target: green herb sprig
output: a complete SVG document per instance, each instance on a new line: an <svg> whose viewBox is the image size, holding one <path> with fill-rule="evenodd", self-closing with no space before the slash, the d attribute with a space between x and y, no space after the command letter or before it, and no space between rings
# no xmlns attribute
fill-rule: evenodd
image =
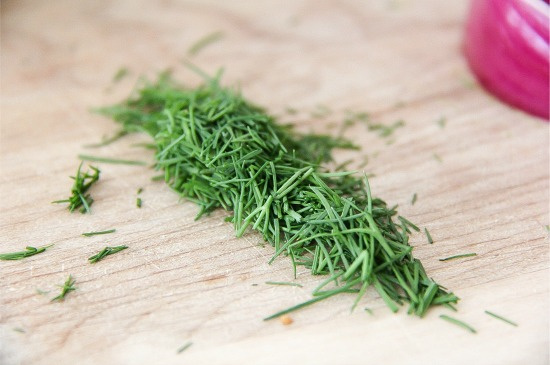
<svg viewBox="0 0 550 365"><path fill-rule="evenodd" d="M27 246L24 251L9 253L0 254L0 260L20 260L34 255L39 254L45 251L50 247L54 245L53 244L51 245L43 246L38 248L30 246Z"/></svg>
<svg viewBox="0 0 550 365"><path fill-rule="evenodd" d="M116 232L116 229L110 229L108 230L102 231L98 231L82 233L82 236L89 237L97 235L101 235L108 234Z"/></svg>
<svg viewBox="0 0 550 365"><path fill-rule="evenodd" d="M477 331L472 327L464 322L449 316L445 315L440 315L440 318L454 324L467 330L472 333L477 333Z"/></svg>
<svg viewBox="0 0 550 365"><path fill-rule="evenodd" d="M199 71L206 79L205 85L190 90L176 83L165 73L154 83L147 82L134 96L118 105L102 109L102 113L113 118L128 132L144 131L153 138L156 147L155 168L162 171L166 183L182 197L194 202L200 207L196 219L218 208L231 212L230 221L239 237L254 229L273 246L275 252L269 263L283 255L289 257L296 273L296 266L304 266L314 275L327 275L326 279L314 290L312 299L269 316L266 321L338 294L356 293L355 307L370 285L374 287L392 311L397 311L400 305L409 303L409 313L423 316L431 306L456 304L458 298L430 278L419 261L413 257L409 239L410 231L420 229L402 216L397 217L396 207L389 207L383 200L372 195L366 176L356 176L352 171L331 173L322 168L323 163L331 161L333 148L357 148L345 139L322 135L298 134L290 126L280 125L262 109L248 102L238 93L220 86L218 77L210 78ZM390 134L404 123L396 123L391 130L384 129L384 134Z"/></svg>
<svg viewBox="0 0 550 365"><path fill-rule="evenodd" d="M90 257L88 259L90 263L95 263L105 258L106 256L114 254L128 248L128 246L121 245L121 246L110 247L108 246L106 247L97 254Z"/></svg>
<svg viewBox="0 0 550 365"><path fill-rule="evenodd" d="M57 296L52 299L51 298L51 302L56 301L64 301L65 298L67 294L77 289L74 285L76 281L70 274L69 276L63 285L58 285L61 289L61 293Z"/></svg>
<svg viewBox="0 0 550 365"><path fill-rule="evenodd" d="M100 170L93 166L89 166L92 171L83 173L81 171L83 162L81 162L74 177L70 177L75 181L71 190L72 194L70 198L62 200L53 201L52 203L69 203L68 209L71 212L79 208L81 213L90 213L90 206L92 205L93 201L92 197L88 194L86 194L90 187L99 180Z"/></svg>

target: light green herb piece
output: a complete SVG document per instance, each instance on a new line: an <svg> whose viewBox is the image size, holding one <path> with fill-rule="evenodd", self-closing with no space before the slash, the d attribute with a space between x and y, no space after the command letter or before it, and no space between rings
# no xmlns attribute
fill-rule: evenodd
<svg viewBox="0 0 550 365"><path fill-rule="evenodd" d="M459 320L449 316L445 315L440 315L440 319L441 318L447 321L465 329L472 333L477 333L477 332L474 328L467 324Z"/></svg>
<svg viewBox="0 0 550 365"><path fill-rule="evenodd" d="M304 286L298 283L286 282L280 282L268 281L264 283L270 285L282 285L291 286L302 287Z"/></svg>
<svg viewBox="0 0 550 365"><path fill-rule="evenodd" d="M136 206L139 208L143 207L142 206L142 199L138 197L136 200Z"/></svg>
<svg viewBox="0 0 550 365"><path fill-rule="evenodd" d="M63 285L58 285L61 289L61 293L57 296L50 300L53 302L54 301L64 301L67 294L77 289L74 285L76 282L74 278L70 275L69 276Z"/></svg>
<svg viewBox="0 0 550 365"><path fill-rule="evenodd" d="M438 260L441 261L446 261L456 259L469 257L476 256L478 255L475 253L468 253L466 254L461 254L448 257L441 259Z"/></svg>
<svg viewBox="0 0 550 365"><path fill-rule="evenodd" d="M518 324L512 321L494 313L489 311L485 310L485 313L488 314L488 315L500 320L513 326L516 327L518 326Z"/></svg>
<svg viewBox="0 0 550 365"><path fill-rule="evenodd" d="M85 161L96 162L114 164L136 165L140 165L142 166L146 165L146 162L133 160L116 159L104 157L87 155L80 154L78 157L80 160Z"/></svg>
<svg viewBox="0 0 550 365"><path fill-rule="evenodd" d="M108 234L116 232L116 229L109 229L111 230L100 231L92 232L82 233L82 236L91 237L91 236L100 235Z"/></svg>
<svg viewBox="0 0 550 365"><path fill-rule="evenodd" d="M187 343L180 347L177 351L178 355L179 354L183 352L189 348L193 343L191 342L187 342Z"/></svg>
<svg viewBox="0 0 550 365"><path fill-rule="evenodd" d="M411 200L411 205L414 205L416 203L417 199L417 193L414 193Z"/></svg>
<svg viewBox="0 0 550 365"><path fill-rule="evenodd" d="M219 31L218 31L211 33L201 38L192 45L188 50L188 55L192 56L196 55L207 46L220 40L223 38L223 32Z"/></svg>

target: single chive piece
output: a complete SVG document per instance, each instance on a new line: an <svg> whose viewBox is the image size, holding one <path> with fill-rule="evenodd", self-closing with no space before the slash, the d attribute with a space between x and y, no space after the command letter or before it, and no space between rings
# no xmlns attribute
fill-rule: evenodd
<svg viewBox="0 0 550 365"><path fill-rule="evenodd" d="M548 232L550 232L550 225L546 225L545 227Z"/></svg>
<svg viewBox="0 0 550 365"><path fill-rule="evenodd" d="M121 130L113 135L112 137L107 138L100 142L99 143L91 144L84 145L85 148L96 148L106 146L118 140L128 134L128 132L123 130Z"/></svg>
<svg viewBox="0 0 550 365"><path fill-rule="evenodd" d="M89 262L91 263L95 263L102 260L104 258L109 255L111 255L121 251L128 248L128 246L122 245L123 246L107 247L109 246L106 247L97 254L88 258Z"/></svg>
<svg viewBox="0 0 550 365"><path fill-rule="evenodd" d="M429 243L429 244L433 244L433 240L430 233L427 228L424 228L424 231Z"/></svg>
<svg viewBox="0 0 550 365"><path fill-rule="evenodd" d="M91 236L100 235L108 234L116 232L116 229L108 229L110 230L100 231L96 231L92 232L82 233L82 236L91 237Z"/></svg>
<svg viewBox="0 0 550 365"><path fill-rule="evenodd" d="M487 310L485 310L485 313L491 316L507 323L513 326L517 327L518 325L518 324L512 321L494 313Z"/></svg>
<svg viewBox="0 0 550 365"><path fill-rule="evenodd" d="M114 75L112 79L113 83L119 82L120 81L129 74L129 69L125 67L120 67Z"/></svg>
<svg viewBox="0 0 550 365"><path fill-rule="evenodd" d="M146 165L146 162L142 161L132 160L116 159L97 156L85 155L81 154L77 156L79 157L78 158L83 161L97 162L104 163L116 164L137 165L142 165L140 166Z"/></svg>
<svg viewBox="0 0 550 365"><path fill-rule="evenodd" d="M416 203L417 199L417 193L414 193L411 200L411 205L414 205Z"/></svg>
<svg viewBox="0 0 550 365"><path fill-rule="evenodd" d="M138 187L137 194L138 195L142 193L144 189L141 187L139 189Z"/></svg>
<svg viewBox="0 0 550 365"><path fill-rule="evenodd" d="M27 246L25 249L25 251L9 253L0 254L0 260L19 260L41 253L45 251L50 247L54 245L52 244L50 245L44 246L36 248L37 247Z"/></svg>
<svg viewBox="0 0 550 365"><path fill-rule="evenodd" d="M367 307L363 309L365 310L364 311L370 314L371 315L373 315L373 313L372 309L371 309Z"/></svg>
<svg viewBox="0 0 550 365"><path fill-rule="evenodd" d="M57 296L52 299L51 298L51 302L56 301L64 301L65 298L68 293L77 289L74 285L76 282L74 278L70 275L69 276L63 285L58 285L61 289L61 293Z"/></svg>
<svg viewBox="0 0 550 365"><path fill-rule="evenodd" d="M61 203L69 203L68 208L71 213L76 209L80 208L80 213L90 213L90 207L94 201L89 194L86 194L90 187L99 180L100 170L94 166L90 166L91 172L81 172L83 162L81 162L74 177L70 177L75 181L71 190L72 195L68 199L58 200L51 202L56 204Z"/></svg>
<svg viewBox="0 0 550 365"><path fill-rule="evenodd" d="M467 324L461 321L449 316L445 315L440 315L440 319L441 318L447 321L463 328L475 334L477 332L474 328Z"/></svg>
<svg viewBox="0 0 550 365"><path fill-rule="evenodd" d="M219 31L216 31L205 36L196 41L187 51L188 55L193 56L197 54L203 49L207 46L213 43L222 39L223 37L223 32Z"/></svg>
<svg viewBox="0 0 550 365"><path fill-rule="evenodd" d="M50 291L45 291L37 288L36 291L36 292L38 295L42 295L43 296L48 294L49 292Z"/></svg>
<svg viewBox="0 0 550 365"><path fill-rule="evenodd" d="M446 119L443 115L442 117L440 117L437 121L437 125L438 123L439 127L443 129L446 125L447 120Z"/></svg>
<svg viewBox="0 0 550 365"><path fill-rule="evenodd" d="M192 342L188 342L185 344L179 348L178 347L177 353L179 354L183 352L189 348L193 343Z"/></svg>
<svg viewBox="0 0 550 365"><path fill-rule="evenodd" d="M264 283L270 285L282 285L293 286L302 287L304 286L298 283L286 282L282 282L268 281Z"/></svg>
<svg viewBox="0 0 550 365"><path fill-rule="evenodd" d="M434 154L432 155L435 160L440 163L444 162L443 161L441 157L436 153L432 153Z"/></svg>
<svg viewBox="0 0 550 365"><path fill-rule="evenodd" d="M136 206L139 208L143 207L142 206L142 199L138 197L136 200Z"/></svg>
<svg viewBox="0 0 550 365"><path fill-rule="evenodd" d="M440 261L446 261L454 259L469 257L476 256L478 255L475 253L466 253L468 254L464 254L456 255L452 256L441 259L438 260Z"/></svg>
<svg viewBox="0 0 550 365"><path fill-rule="evenodd" d="M19 327L15 327L14 329L13 327L13 331L20 333L26 333L26 332L23 328Z"/></svg>

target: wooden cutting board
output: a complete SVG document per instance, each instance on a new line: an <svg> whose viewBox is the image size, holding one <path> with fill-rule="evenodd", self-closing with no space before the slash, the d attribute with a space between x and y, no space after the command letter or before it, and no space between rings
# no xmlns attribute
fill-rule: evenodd
<svg viewBox="0 0 550 365"><path fill-rule="evenodd" d="M548 124L502 104L478 87L461 54L462 31L468 2L428 0L348 1L19 1L1 1L1 101L0 252L18 251L27 245L55 244L47 252L21 261L0 261L0 364L529 364L547 364L549 347L548 216L549 188ZM239 87L245 96L304 131L339 134L347 110L368 112L376 123L406 122L389 138L382 138L359 123L342 133L363 147L360 152L339 152L338 161L352 159L357 167L368 155L373 193L398 206L401 214L430 230L435 242L430 246L422 234L414 234L412 242L429 275L461 296L457 314L435 308L423 319L407 316L405 307L393 315L374 291L369 291L355 312L349 313L354 296L340 295L293 314L293 325L261 321L265 316L310 298L311 290L323 279L300 269L296 281L305 287L272 287L264 282L293 280L290 262L283 258L267 264L274 250L253 233L237 240L222 211L195 222L196 206L182 201L161 182L150 181L156 173L147 167L101 164L101 181L90 191L95 199L92 215L71 214L62 206L49 203L68 196L80 153L153 162L152 153L134 145L148 140L146 136L133 135L109 146L92 150L83 147L117 131L112 121L90 113L91 108L113 103L128 95L140 75L153 76L170 67L176 78L194 86L200 79L181 64L183 60L191 61L210 73L225 68L224 84ZM62 303L49 303L69 274L76 278L78 288ZM91 266L86 259L104 247L125 244L130 248ZM223 36L192 56L187 51L198 38L217 31ZM471 324L479 332L474 335L437 317L444 312ZM485 315L487 309L518 322L517 328ZM439 258L471 251L476 257L440 263ZM86 238L81 232L116 228L116 234ZM143 186L143 208L136 208L136 190ZM116 83L112 76L123 66L129 74ZM329 107L332 113L314 116L319 106ZM194 344L179 355L176 350L189 341ZM285 112L287 106L300 110L295 116ZM410 205L414 192L419 200Z"/></svg>

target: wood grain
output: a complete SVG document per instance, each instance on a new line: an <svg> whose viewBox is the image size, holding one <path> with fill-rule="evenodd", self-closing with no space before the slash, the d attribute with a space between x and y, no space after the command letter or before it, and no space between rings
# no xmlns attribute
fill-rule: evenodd
<svg viewBox="0 0 550 365"><path fill-rule="evenodd" d="M27 245L56 244L45 253L17 262L0 262L0 364L334 364L397 363L416 364L547 364L549 347L548 218L549 187L548 124L497 102L475 83L460 52L463 22L468 2L387 0L373 1L78 1L2 1L1 21L0 252L16 251ZM200 79L180 64L186 58L212 73L225 67L225 84L239 85L244 95L303 130L338 133L346 110L366 111L381 124L403 119L407 124L396 132L391 145L358 123L344 133L362 146L362 152L340 152L338 160L354 159L356 166L368 155L367 171L376 175L371 182L375 194L400 207L400 213L430 230L435 242L430 246L422 234L413 235L416 256L422 260L429 274L462 297L456 316L479 330L474 336L437 318L443 309L432 310L424 320L389 312L376 294L370 290L355 313L348 313L354 297L338 296L292 315L293 325L261 321L268 314L307 299L320 279L301 269L297 279L305 288L265 286L264 282L292 280L291 264L283 258L268 266L273 250L253 234L237 240L222 211L195 222L196 206L182 201L162 183L150 182L156 172L144 167L101 165L102 178L92 191L95 201L92 215L71 214L50 201L67 196L80 152L152 161L150 153L131 145L148 140L143 136L130 136L115 144L91 152L81 147L117 130L113 123L89 112L90 108L112 103L129 94L139 75L154 76L158 71L172 67L177 78L196 85ZM49 302L69 273L76 277L78 289L63 304ZM214 31L222 31L225 36L190 59L186 52L197 39ZM86 259L106 245L130 245L129 249L90 266ZM520 323L517 329L485 315L486 308ZM335 113L325 118L314 118L309 114L319 104L329 106ZM117 228L116 234L86 238L81 232ZM438 258L473 251L478 257L442 262ZM116 84L111 79L120 67L127 67L131 74ZM142 210L135 207L136 189L144 186ZM302 111L296 116L284 115L287 105ZM180 355L176 350L189 340L194 344ZM414 192L419 196L416 205L409 204ZM36 293L36 289L50 291L45 297ZM372 316L362 311L367 306L374 311ZM436 123L445 116L445 129Z"/></svg>

